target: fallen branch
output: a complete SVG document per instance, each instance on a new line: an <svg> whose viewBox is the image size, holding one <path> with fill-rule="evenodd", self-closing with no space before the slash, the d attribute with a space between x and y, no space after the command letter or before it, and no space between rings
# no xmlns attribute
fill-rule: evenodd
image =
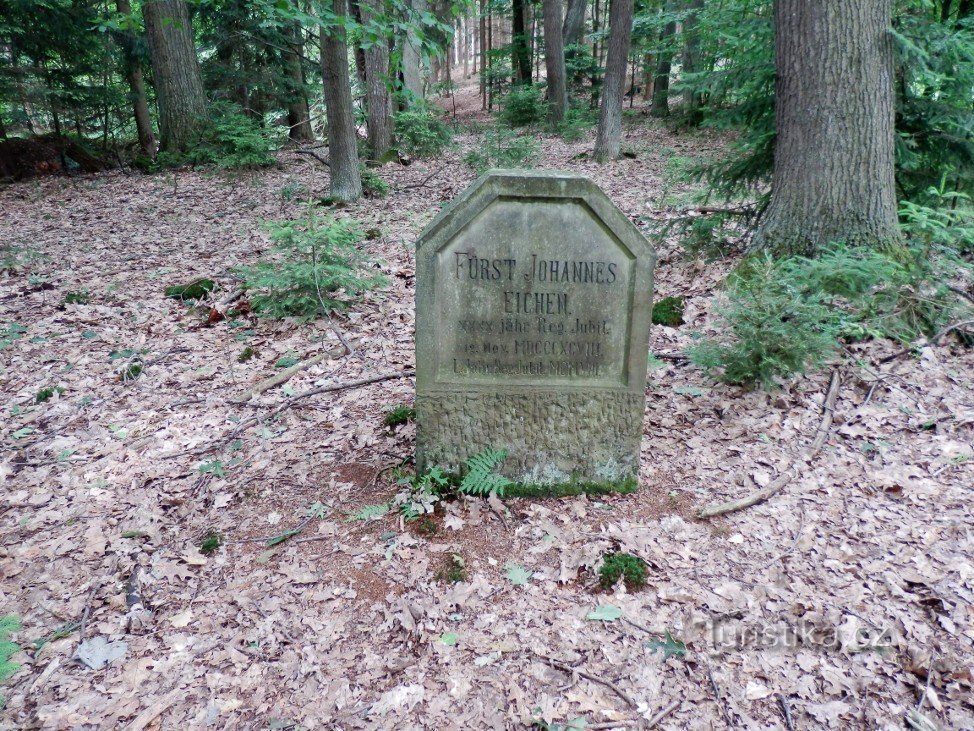
<svg viewBox="0 0 974 731"><path fill-rule="evenodd" d="M886 364L902 356L921 348L936 345L941 338L953 331L974 325L974 319L969 320L960 321L947 326L923 344L918 346L911 346L903 349L881 359L876 364Z"/></svg>
<svg viewBox="0 0 974 731"><path fill-rule="evenodd" d="M343 345L341 349L329 350L302 361L283 370L279 373L260 382L250 389L230 399L233 403L244 403L248 401L254 396L262 394L268 390L284 383L296 374L325 360L340 357L348 353L347 347Z"/></svg>
<svg viewBox="0 0 974 731"><path fill-rule="evenodd" d="M840 384L839 371L835 370L832 374L831 380L823 406L823 415L812 442L802 456L798 459L784 472L766 487L743 498L705 507L698 512L698 517L703 519L738 511L765 501L778 492L800 473L800 461L813 459L824 445L833 421L834 408Z"/></svg>
<svg viewBox="0 0 974 731"><path fill-rule="evenodd" d="M683 700L676 700L668 706L664 708L650 719L645 727L647 731L654 728L665 718L682 705Z"/></svg>
<svg viewBox="0 0 974 731"><path fill-rule="evenodd" d="M325 166L330 167L330 163L315 152L315 151L308 149L303 148L294 150L295 154L305 154L310 156L314 158L320 162Z"/></svg>
<svg viewBox="0 0 974 731"><path fill-rule="evenodd" d="M638 708L637 703L626 693L614 683L591 673L536 653L534 653L537 658L552 667L567 673L580 676L599 684L611 690L628 704L631 708Z"/></svg>

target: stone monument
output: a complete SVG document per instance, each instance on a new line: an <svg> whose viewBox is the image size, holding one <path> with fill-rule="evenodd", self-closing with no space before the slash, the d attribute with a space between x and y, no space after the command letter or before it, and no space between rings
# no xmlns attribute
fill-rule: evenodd
<svg viewBox="0 0 974 731"><path fill-rule="evenodd" d="M437 465L456 472L468 457L486 449L507 449L509 455L498 470L516 482L538 486L568 483L633 484L638 472L643 422L655 254L647 240L594 183L578 175L556 172L492 171L483 176L439 214L418 239L416 281L417 463L420 470Z"/></svg>

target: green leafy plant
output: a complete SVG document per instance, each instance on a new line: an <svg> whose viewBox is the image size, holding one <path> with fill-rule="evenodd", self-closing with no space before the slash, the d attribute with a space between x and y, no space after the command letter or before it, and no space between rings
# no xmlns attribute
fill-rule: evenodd
<svg viewBox="0 0 974 731"><path fill-rule="evenodd" d="M404 154L421 158L438 156L452 141L452 133L449 126L444 122L440 114L426 106L419 107L396 113L394 117L395 136L399 150Z"/></svg>
<svg viewBox="0 0 974 731"><path fill-rule="evenodd" d="M250 346L246 346L237 358L239 363L245 363L252 359L257 354L254 348Z"/></svg>
<svg viewBox="0 0 974 731"><path fill-rule="evenodd" d="M386 280L380 275L366 270L374 263L355 246L365 236L354 224L348 221L318 214L310 209L306 216L298 220L269 222L265 225L274 243L274 258L239 270L250 293L250 301L254 310L262 315L276 318L293 317L309 320L349 306L348 298L379 286Z"/></svg>
<svg viewBox="0 0 974 731"><path fill-rule="evenodd" d="M685 643L676 639L672 636L671 632L667 630L664 634L664 640L653 640L646 643L646 647L653 653L660 651L663 653L664 660L672 657L685 658L687 649Z"/></svg>
<svg viewBox="0 0 974 731"><path fill-rule="evenodd" d="M571 105L567 111L561 123L555 127L554 131L567 142L573 142L583 138L587 134L597 125L598 121L597 111L589 106Z"/></svg>
<svg viewBox="0 0 974 731"><path fill-rule="evenodd" d="M465 155L464 161L480 174L491 168L530 168L537 164L540 157L540 146L538 140L532 137L518 135L510 130L495 127L487 130L484 135L480 146Z"/></svg>
<svg viewBox="0 0 974 731"><path fill-rule="evenodd" d="M512 87L508 94L501 101L501 109L500 118L506 124L512 127L519 127L543 121L547 113L547 104L544 100L543 89L539 86L523 84Z"/></svg>
<svg viewBox="0 0 974 731"><path fill-rule="evenodd" d="M363 165L360 169L360 176L364 195L368 198L384 198L392 188L375 172L370 168Z"/></svg>
<svg viewBox="0 0 974 731"><path fill-rule="evenodd" d="M200 543L199 550L204 555L209 555L217 551L223 542L223 537L216 531L212 529L206 532Z"/></svg>
<svg viewBox="0 0 974 731"><path fill-rule="evenodd" d="M505 460L508 454L506 449L497 450L487 449L468 458L465 463L462 478L457 488L460 493L484 497L493 494L503 497L505 489L514 482L494 470Z"/></svg>
<svg viewBox="0 0 974 731"><path fill-rule="evenodd" d="M376 505L368 505L364 506L347 518L345 522L366 521L385 516L389 511L391 507L387 504L378 504Z"/></svg>
<svg viewBox="0 0 974 731"><path fill-rule="evenodd" d="M390 427L394 427L405 423L416 418L416 409L401 404L394 407L387 412L383 420L384 425Z"/></svg>
<svg viewBox="0 0 974 731"><path fill-rule="evenodd" d="M20 667L19 663L13 662L9 659L21 649L16 643L9 641L9 637L21 627L19 618L13 614L0 617L0 682L4 681L13 675ZM0 709L5 704L4 699L0 695Z"/></svg>
<svg viewBox="0 0 974 731"><path fill-rule="evenodd" d="M685 301L684 297L671 296L662 298L653 304L652 315L652 323L669 327L678 327L684 323L683 317Z"/></svg>
<svg viewBox="0 0 974 731"><path fill-rule="evenodd" d="M602 565L599 570L600 584L603 589L611 589L622 578L627 589L631 591L637 590L645 586L647 574L647 567L644 560L632 554L621 552L614 552L604 556Z"/></svg>
<svg viewBox="0 0 974 731"><path fill-rule="evenodd" d="M73 305L71 304L85 305L89 304L90 300L89 292L86 289L81 291L72 291L65 294L63 301L63 305Z"/></svg>
<svg viewBox="0 0 974 731"><path fill-rule="evenodd" d="M64 387L58 386L54 387L48 387L40 389L35 396L35 403L43 403L49 400L55 396L55 394L60 394L65 392Z"/></svg>
<svg viewBox="0 0 974 731"><path fill-rule="evenodd" d="M437 505L451 493L452 489L450 477L439 468L434 466L429 470L409 477L405 477L399 480L399 484L408 488L396 495L393 500L393 505L398 506L400 512L407 521L412 521L424 515L431 514L436 510Z"/></svg>

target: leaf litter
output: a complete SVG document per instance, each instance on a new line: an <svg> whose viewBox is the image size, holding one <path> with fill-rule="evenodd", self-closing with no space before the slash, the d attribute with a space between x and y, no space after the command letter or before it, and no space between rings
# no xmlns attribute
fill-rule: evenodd
<svg viewBox="0 0 974 731"><path fill-rule="evenodd" d="M867 374L848 370L828 441L816 462L769 502L708 523L692 519L699 506L742 496L790 467L790 454L815 430L827 375L815 374L771 395L712 383L688 364L660 360L649 376L639 492L621 497L507 501L505 514L473 499L452 503L440 529L426 536L386 508L397 489L390 472L414 453L415 424L386 429L382 418L393 405L413 403L409 378L311 396L269 420L287 392L273 388L243 405L231 398L273 374L280 358L309 357L340 344L328 324L260 321L247 314L203 326L208 313L164 297L170 284L209 277L225 292L234 287L233 266L254 261L270 247L259 221L297 215L299 206L279 193L289 183L325 195L328 174L311 162L282 152L280 170L230 178L189 170L143 178L115 173L31 181L0 189L0 239L42 255L35 268L53 287L25 292L23 277L7 274L0 282L1 383L2 593L4 612L23 618L0 724L10 728L255 728L528 728L533 722L631 727L664 711L660 728L786 726L785 710L797 726L902 728L908 713L950 728L974 728L974 539L970 488L974 481L974 354L944 345L889 364L874 390ZM355 347L351 356L322 361L289 380L291 392L413 368L414 241L425 224L474 177L460 159L476 138L462 131L460 148L435 161L379 168L394 193L337 211L381 233L366 244L391 284L365 296L336 324ZM544 167L581 171L593 178L638 225L673 214L661 201L666 159L720 151L722 139L640 125L626 131L636 156L605 167L579 156L593 141L545 140ZM653 328L653 352L675 352L689 344L691 331L712 329L711 296L731 264L688 261L674 241L663 241L657 273L657 296L687 296L683 328ZM647 586L638 593L594 591L602 555L622 549L647 561ZM461 555L468 580L446 585L434 577L450 556ZM870 342L854 346L858 357L875 362L893 347ZM483 118L468 87L456 100L465 119ZM119 381L119 362L142 364L138 378ZM89 291L89 304L60 304L68 291ZM226 539L213 553L199 553L205 536ZM38 405L36 393L56 386L65 391ZM92 638L78 647L78 622Z"/></svg>

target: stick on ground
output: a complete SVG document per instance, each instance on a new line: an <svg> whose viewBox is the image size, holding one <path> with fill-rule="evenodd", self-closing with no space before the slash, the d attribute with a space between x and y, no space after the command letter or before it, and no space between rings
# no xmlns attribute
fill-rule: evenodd
<svg viewBox="0 0 974 731"><path fill-rule="evenodd" d="M697 513L699 518L708 518L738 511L765 501L778 492L800 473L800 465L803 460L810 460L818 453L826 441L832 423L835 403L839 389L840 381L838 370L834 370L823 406L823 416L812 442L804 453L785 471L766 487L743 498L705 507Z"/></svg>
<svg viewBox="0 0 974 731"><path fill-rule="evenodd" d="M326 351L298 363L283 370L279 373L260 382L253 387L230 399L235 403L244 403L250 400L253 396L261 394L268 390L284 383L297 373L325 360L341 357L348 352L344 344L341 348Z"/></svg>

